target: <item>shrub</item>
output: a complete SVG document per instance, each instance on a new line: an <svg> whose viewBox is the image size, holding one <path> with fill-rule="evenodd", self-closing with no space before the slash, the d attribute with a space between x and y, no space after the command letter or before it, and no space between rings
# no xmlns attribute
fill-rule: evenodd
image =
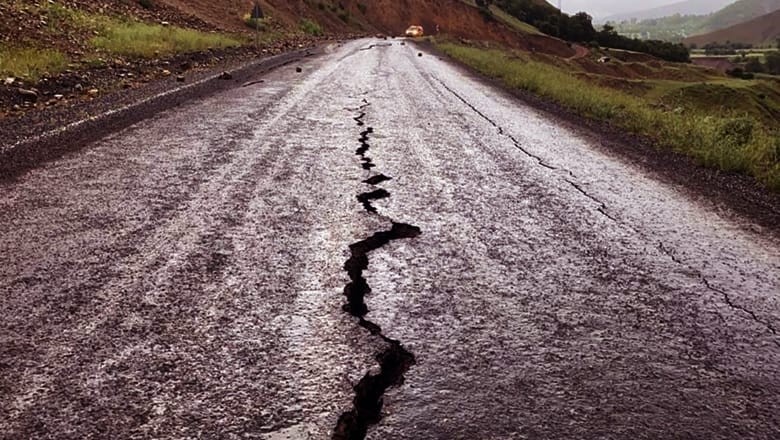
<svg viewBox="0 0 780 440"><path fill-rule="evenodd" d="M69 61L66 55L56 50L48 49L28 48L7 48L0 45L0 74L36 79L45 73L55 73L65 69Z"/></svg>
<svg viewBox="0 0 780 440"><path fill-rule="evenodd" d="M319 24L312 20L304 18L300 22L299 27L301 31L309 35L320 36L324 34L322 27Z"/></svg>
<svg viewBox="0 0 780 440"><path fill-rule="evenodd" d="M739 147L746 145L752 140L755 127L755 121L751 118L744 117L738 118L726 119L720 122L718 129L718 137L723 139L723 142L729 144Z"/></svg>
<svg viewBox="0 0 780 440"><path fill-rule="evenodd" d="M258 19L252 18L251 14L245 14L243 17L243 21L246 26L254 30L258 30L261 32L267 31L269 28L269 18L262 18Z"/></svg>

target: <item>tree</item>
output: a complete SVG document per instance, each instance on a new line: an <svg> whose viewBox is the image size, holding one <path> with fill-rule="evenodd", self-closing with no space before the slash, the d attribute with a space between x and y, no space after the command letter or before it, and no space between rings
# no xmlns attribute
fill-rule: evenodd
<svg viewBox="0 0 780 440"><path fill-rule="evenodd" d="M749 58L745 65L745 71L753 73L763 73L765 70L764 66L761 62L758 57L749 57Z"/></svg>
<svg viewBox="0 0 780 440"><path fill-rule="evenodd" d="M765 62L767 71L772 74L776 75L780 75L780 51L772 51L774 52L769 52L765 54Z"/></svg>

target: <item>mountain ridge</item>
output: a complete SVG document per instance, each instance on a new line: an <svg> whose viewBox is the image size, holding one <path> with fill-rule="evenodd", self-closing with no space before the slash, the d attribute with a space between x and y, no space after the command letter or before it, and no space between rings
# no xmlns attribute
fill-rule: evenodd
<svg viewBox="0 0 780 440"><path fill-rule="evenodd" d="M706 15L720 10L734 3L736 0L687 0L654 8L626 13L614 14L598 21L603 22L616 22L633 19L642 20L667 17L677 14L684 15Z"/></svg>
<svg viewBox="0 0 780 440"><path fill-rule="evenodd" d="M780 9L774 11L745 22L711 32L690 37L684 40L685 45L694 45L702 46L712 43L718 43L722 44L728 42L751 44L757 46L775 42L777 38L780 38Z"/></svg>

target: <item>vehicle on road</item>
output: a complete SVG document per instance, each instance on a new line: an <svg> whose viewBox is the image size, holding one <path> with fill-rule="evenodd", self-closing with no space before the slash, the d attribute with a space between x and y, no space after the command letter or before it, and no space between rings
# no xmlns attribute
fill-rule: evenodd
<svg viewBox="0 0 780 440"><path fill-rule="evenodd" d="M412 25L405 31L405 35L408 37L422 37L424 34L424 29L422 26L418 25Z"/></svg>

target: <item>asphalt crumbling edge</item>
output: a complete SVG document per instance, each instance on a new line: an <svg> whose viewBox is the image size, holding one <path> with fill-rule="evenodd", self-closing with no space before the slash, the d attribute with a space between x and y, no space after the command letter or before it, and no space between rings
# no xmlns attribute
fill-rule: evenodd
<svg viewBox="0 0 780 440"><path fill-rule="evenodd" d="M249 79L290 64L312 55L314 49L304 49L265 58L245 64L229 72L233 80L225 81L222 73L211 75L200 80L173 88L105 112L68 123L60 127L31 138L24 139L9 145L0 145L0 182L12 180L27 171L70 152L77 151L94 142L99 140L112 133L128 127L164 111L194 99L203 98L225 90L246 84Z"/></svg>
<svg viewBox="0 0 780 440"><path fill-rule="evenodd" d="M360 326L382 340L386 344L386 348L375 356L381 370L376 374L366 373L354 388L355 395L352 408L340 415L332 436L332 440L365 440L369 427L380 421L384 394L389 388L403 384L404 375L415 363L415 356L402 346L401 342L386 336L379 325L366 319L369 311L364 298L371 293L371 288L363 274L369 265L369 254L395 240L414 238L421 234L420 228L415 226L390 220L391 229L377 232L365 239L349 245L350 255L343 267L350 279L343 292L348 301L342 308L358 320ZM368 135L374 131L370 127L361 133L360 146L355 154L361 157L362 168L370 172L374 165L367 153L370 148ZM361 194L357 198L369 214L377 215L377 210L371 205L370 200L390 197L390 193L380 187ZM381 174L376 174L363 181L367 185L375 186L392 178ZM360 127L364 126L365 108L371 104L364 100L360 108L361 113L354 119Z"/></svg>

